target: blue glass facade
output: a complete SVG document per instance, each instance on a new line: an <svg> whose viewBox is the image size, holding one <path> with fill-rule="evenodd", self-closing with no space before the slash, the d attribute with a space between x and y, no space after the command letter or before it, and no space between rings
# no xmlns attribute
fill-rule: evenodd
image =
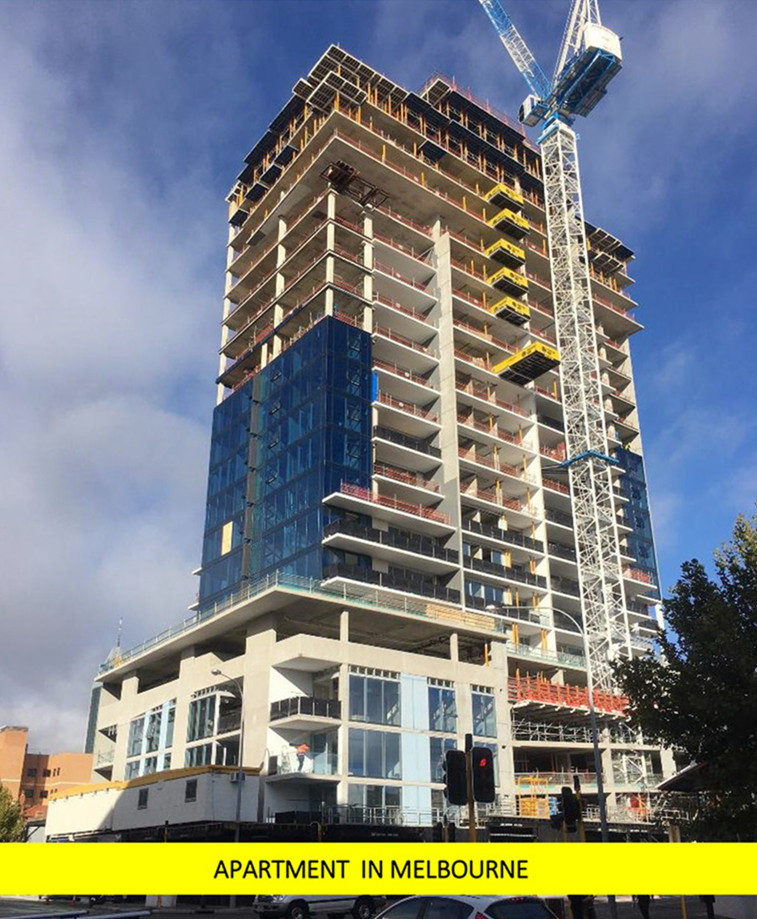
<svg viewBox="0 0 757 919"><path fill-rule="evenodd" d="M250 434L252 399L252 380L215 407L213 417L208 486L200 584L200 609L223 599L240 587L243 579L249 468Z"/></svg>
<svg viewBox="0 0 757 919"><path fill-rule="evenodd" d="M371 483L371 335L328 316L267 366L254 378L254 405L252 414L253 474L250 561L249 575L253 579L275 572L321 579L325 562L341 561L340 553L321 549L323 526L333 520L336 513L323 506L322 499L346 482L366 487Z"/></svg>
<svg viewBox="0 0 757 919"><path fill-rule="evenodd" d="M659 585L659 579L656 562L643 458L634 452L618 448L615 453L615 458L619 460L624 473L620 479L621 493L629 500L624 510L628 525L633 531L627 535L629 551L636 559L634 567L651 575L655 585ZM659 589L649 590L651 596L659 597Z"/></svg>

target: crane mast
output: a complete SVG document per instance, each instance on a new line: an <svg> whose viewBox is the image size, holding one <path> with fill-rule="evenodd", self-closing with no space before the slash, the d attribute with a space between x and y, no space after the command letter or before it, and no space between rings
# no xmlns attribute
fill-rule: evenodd
<svg viewBox="0 0 757 919"><path fill-rule="evenodd" d="M613 689L611 659L620 654L630 654L630 635L621 566L619 538L613 498L612 467L617 462L610 457L601 390L596 328L583 211L576 134L571 125L575 114L587 114L605 93L605 86L620 68L620 50L618 36L601 26L597 0L573 0L552 84L544 87L541 70L499 0L479 0L532 93L521 108L521 120L528 124L546 123L540 138L556 332L560 358L560 378L564 413L570 487L573 509L581 605L594 688L608 691Z"/></svg>

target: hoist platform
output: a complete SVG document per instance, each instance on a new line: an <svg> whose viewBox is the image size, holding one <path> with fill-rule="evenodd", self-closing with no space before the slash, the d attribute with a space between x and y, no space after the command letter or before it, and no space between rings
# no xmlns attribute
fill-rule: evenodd
<svg viewBox="0 0 757 919"><path fill-rule="evenodd" d="M489 307L490 312L497 316L498 318L502 318L515 325L522 325L530 319L531 312L529 307L524 303L510 296L506 296L501 299Z"/></svg>
<svg viewBox="0 0 757 919"><path fill-rule="evenodd" d="M525 262L525 253L524 249L503 239L499 239L483 251L486 257L505 265L513 267L521 267Z"/></svg>
<svg viewBox="0 0 757 919"><path fill-rule="evenodd" d="M554 348L541 342L532 342L520 351L493 367L492 371L503 379L522 385L532 381L560 363L560 353Z"/></svg>
<svg viewBox="0 0 757 919"><path fill-rule="evenodd" d="M483 196L485 201L501 208L508 207L515 208L520 210L524 203L524 198L522 194L505 183L498 183Z"/></svg>

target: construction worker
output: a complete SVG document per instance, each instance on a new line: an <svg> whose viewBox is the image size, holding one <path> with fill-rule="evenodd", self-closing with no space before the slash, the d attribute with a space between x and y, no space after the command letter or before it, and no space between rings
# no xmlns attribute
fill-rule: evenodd
<svg viewBox="0 0 757 919"><path fill-rule="evenodd" d="M304 741L296 747L298 765L298 772L302 772L304 765L306 756L310 751L309 745Z"/></svg>
<svg viewBox="0 0 757 919"><path fill-rule="evenodd" d="M643 918L644 919L650 919L650 910L651 896L636 896L634 898Z"/></svg>

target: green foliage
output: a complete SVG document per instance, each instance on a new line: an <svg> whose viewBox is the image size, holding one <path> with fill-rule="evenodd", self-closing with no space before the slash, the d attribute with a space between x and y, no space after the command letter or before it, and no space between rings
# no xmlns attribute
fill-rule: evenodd
<svg viewBox="0 0 757 919"><path fill-rule="evenodd" d="M757 518L738 517L731 540L715 553L716 578L711 580L701 562L694 560L683 564L681 576L664 605L666 622L671 634L659 634L660 658L650 656L614 665L616 679L630 701L630 719L651 740L681 750L685 761L708 764L703 776L707 794L703 795L696 830L699 838L757 840Z"/></svg>
<svg viewBox="0 0 757 919"><path fill-rule="evenodd" d="M0 784L0 842L22 842L25 838L25 822L22 816L20 806L14 802L8 789Z"/></svg>

